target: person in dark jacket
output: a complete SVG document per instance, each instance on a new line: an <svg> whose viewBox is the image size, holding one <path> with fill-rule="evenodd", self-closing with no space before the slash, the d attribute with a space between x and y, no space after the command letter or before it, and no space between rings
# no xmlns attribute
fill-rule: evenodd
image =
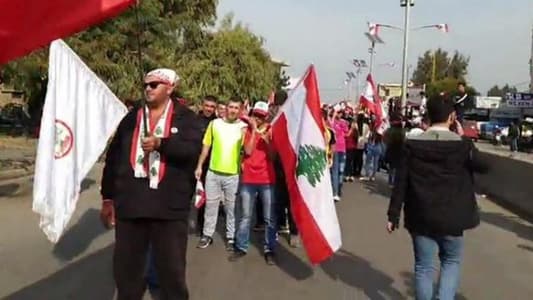
<svg viewBox="0 0 533 300"><path fill-rule="evenodd" d="M455 99L455 107L456 117L460 124L462 124L465 112L466 111L472 108L473 108L473 100L468 94L466 90L466 83L464 82L459 82L457 86L457 91L458 93Z"/></svg>
<svg viewBox="0 0 533 300"><path fill-rule="evenodd" d="M161 299L189 299L185 274L189 211L195 184L194 170L201 145L201 130L196 113L169 98L178 78L174 71L167 69L157 69L147 74L144 80L147 112L146 125L141 109L134 109L122 120L108 150L101 185L101 192L103 200L100 216L104 225L115 228L115 242L113 262L115 279L119 300L142 300L146 284L144 278L145 264L149 246L152 248L161 289ZM144 133L146 127L149 133Z"/></svg>
<svg viewBox="0 0 533 300"><path fill-rule="evenodd" d="M401 116L391 117L391 126L386 132L384 138L385 143L386 147L385 156L385 161L388 166L388 185L393 188L396 171L401 160L402 152L402 148L404 143L405 137L405 131L402 126Z"/></svg>
<svg viewBox="0 0 533 300"><path fill-rule="evenodd" d="M453 300L458 286L464 244L463 231L479 226L480 220L474 191L473 172L487 172L487 166L481 159L472 142L451 131L450 127L457 122L454 109L454 102L443 96L438 96L429 100L427 106L431 126L426 132L406 140L404 151L397 173L396 181L389 205L387 230L392 233L398 226L402 205L404 210L404 225L411 235L413 242L415 262L415 280L416 300L433 300L434 257L438 249L441 266L438 295L439 300Z"/></svg>
<svg viewBox="0 0 533 300"><path fill-rule="evenodd" d="M199 113L199 118L202 129L202 137L207 129L210 122L217 118L216 113L217 106L218 100L215 96L208 96L203 99L201 111ZM205 205L198 209L197 214L197 218L196 229L198 236L201 236L203 229L205 209ZM204 164L201 181L205 187L205 178L208 170L210 157L209 155Z"/></svg>

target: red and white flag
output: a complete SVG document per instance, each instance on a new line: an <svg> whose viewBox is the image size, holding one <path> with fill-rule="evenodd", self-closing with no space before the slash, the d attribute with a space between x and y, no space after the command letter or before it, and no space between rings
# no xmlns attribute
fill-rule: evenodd
<svg viewBox="0 0 533 300"><path fill-rule="evenodd" d="M379 32L380 24L372 23L368 23L368 33L373 36L378 36L379 34Z"/></svg>
<svg viewBox="0 0 533 300"><path fill-rule="evenodd" d="M381 105L378 105L378 103L381 103L381 99L380 99L375 85L371 74L368 74L366 82L366 86L363 92L360 97L360 104L364 107L368 107L369 111L377 115L382 115Z"/></svg>
<svg viewBox="0 0 533 300"><path fill-rule="evenodd" d="M204 188L202 182L198 180L196 186L194 198L195 207L198 208L200 208L205 204L206 200L206 196Z"/></svg>
<svg viewBox="0 0 533 300"><path fill-rule="evenodd" d="M317 264L332 256L341 246L341 234L333 199L333 194L329 170L327 165L326 146L324 135L326 129L322 118L317 80L314 66L311 65L304 76L291 93L285 104L281 107L277 117L273 122L272 129L273 142L277 151L280 155L285 174L291 200L291 209L304 246L311 263Z"/></svg>
<svg viewBox="0 0 533 300"><path fill-rule="evenodd" d="M379 95L371 74L368 74L366 87L364 91L360 97L360 102L361 106L366 107L376 116L375 128L381 135L388 127L388 119L385 107Z"/></svg>
<svg viewBox="0 0 533 300"><path fill-rule="evenodd" d="M438 24L434 26L436 27L436 28L441 31L445 33L448 33L449 32L449 28L448 24Z"/></svg>
<svg viewBox="0 0 533 300"><path fill-rule="evenodd" d="M46 45L52 41L75 33L117 15L135 2L136 0L45 0L38 1L31 0L0 0L0 46L0 65L18 57L25 55L38 48Z"/></svg>

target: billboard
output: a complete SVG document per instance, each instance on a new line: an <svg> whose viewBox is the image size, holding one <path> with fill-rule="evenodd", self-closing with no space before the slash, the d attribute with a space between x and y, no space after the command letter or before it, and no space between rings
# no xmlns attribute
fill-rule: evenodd
<svg viewBox="0 0 533 300"><path fill-rule="evenodd" d="M508 93L506 97L507 101L507 105L510 107L521 108L533 108L533 94L529 93Z"/></svg>
<svg viewBox="0 0 533 300"><path fill-rule="evenodd" d="M476 96L475 99L475 108L478 109L495 109L499 108L502 101L502 97L481 96Z"/></svg>

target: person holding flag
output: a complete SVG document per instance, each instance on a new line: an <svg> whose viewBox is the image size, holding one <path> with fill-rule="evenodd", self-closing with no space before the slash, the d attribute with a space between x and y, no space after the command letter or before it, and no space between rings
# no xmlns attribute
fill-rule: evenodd
<svg viewBox="0 0 533 300"><path fill-rule="evenodd" d="M148 249L151 244L162 295L169 299L188 299L185 272L190 200L194 193L195 184L194 171L201 144L201 127L196 114L170 97L179 79L175 72L169 69L157 69L148 73L144 79L146 106L131 111L121 122L108 150L102 179L101 192L103 200L101 212L102 222L109 227L115 227L114 274L119 299L142 299L146 284L143 277Z"/></svg>

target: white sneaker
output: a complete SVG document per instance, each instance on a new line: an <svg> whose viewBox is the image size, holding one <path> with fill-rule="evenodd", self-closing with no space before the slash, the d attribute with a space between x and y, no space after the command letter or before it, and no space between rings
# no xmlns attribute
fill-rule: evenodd
<svg viewBox="0 0 533 300"><path fill-rule="evenodd" d="M338 202L342 199L338 196L334 196L333 198L335 202Z"/></svg>

